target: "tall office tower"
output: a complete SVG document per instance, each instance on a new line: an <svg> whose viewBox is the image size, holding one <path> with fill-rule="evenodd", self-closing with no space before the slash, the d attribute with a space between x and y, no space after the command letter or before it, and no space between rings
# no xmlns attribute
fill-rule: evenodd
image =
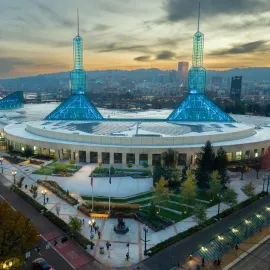
<svg viewBox="0 0 270 270"><path fill-rule="evenodd" d="M178 71L180 82L180 83L184 83L186 82L188 78L189 62L178 62Z"/></svg>
<svg viewBox="0 0 270 270"><path fill-rule="evenodd" d="M242 82L242 76L233 76L231 82L230 97L233 101L237 101L239 102L241 98Z"/></svg>
<svg viewBox="0 0 270 270"><path fill-rule="evenodd" d="M74 68L72 72L71 70L71 86L72 94L85 94L86 90L86 73L83 68L83 40L80 36L79 31L79 14L77 9L77 35L73 40L73 54Z"/></svg>
<svg viewBox="0 0 270 270"><path fill-rule="evenodd" d="M222 77L220 76L213 76L212 79L212 86L217 86L221 87L222 85Z"/></svg>

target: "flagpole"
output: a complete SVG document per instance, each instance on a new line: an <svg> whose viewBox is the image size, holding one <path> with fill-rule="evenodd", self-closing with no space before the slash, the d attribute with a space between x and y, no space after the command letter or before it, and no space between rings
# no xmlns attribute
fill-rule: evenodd
<svg viewBox="0 0 270 270"><path fill-rule="evenodd" d="M109 215L110 213L110 187L111 183L110 174L110 166L109 169Z"/></svg>

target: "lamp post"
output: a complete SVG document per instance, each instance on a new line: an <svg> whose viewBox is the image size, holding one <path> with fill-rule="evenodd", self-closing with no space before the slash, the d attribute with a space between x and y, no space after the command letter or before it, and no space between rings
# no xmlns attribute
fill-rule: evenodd
<svg viewBox="0 0 270 270"><path fill-rule="evenodd" d="M3 163L2 165L3 159L3 157L0 157L0 160L2 173L3 175L3 165L2 167Z"/></svg>
<svg viewBox="0 0 270 270"><path fill-rule="evenodd" d="M93 231L93 226L95 222L95 219L91 219L93 220L89 220L88 222L90 229L91 234Z"/></svg>
<svg viewBox="0 0 270 270"><path fill-rule="evenodd" d="M14 178L13 181L14 179L14 186L16 184L15 180L16 182L16 176L17 172L14 170L13 169L12 174Z"/></svg>
<svg viewBox="0 0 270 270"><path fill-rule="evenodd" d="M43 190L41 192L43 196L44 200L43 205L44 203L44 207L46 203L45 200L46 192L47 191Z"/></svg>
<svg viewBox="0 0 270 270"><path fill-rule="evenodd" d="M146 225L143 229L145 234L145 239L141 239L145 244L145 248L144 253L145 257L147 254L147 250L146 243L150 241L151 240L147 240L148 227Z"/></svg>

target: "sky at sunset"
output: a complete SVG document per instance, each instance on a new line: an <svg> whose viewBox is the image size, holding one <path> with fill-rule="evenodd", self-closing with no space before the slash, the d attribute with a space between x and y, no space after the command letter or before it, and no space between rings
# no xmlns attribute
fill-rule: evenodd
<svg viewBox="0 0 270 270"><path fill-rule="evenodd" d="M109 69L127 69L146 68L175 69L178 61L191 61L192 43L192 37L197 27L197 18L198 0L192 0L45 0L1 0L0 5L0 78L6 78L72 70L72 40L76 34L76 9L79 7L81 35L84 40L84 66L86 70ZM204 66L208 69L226 69L238 67L255 67L270 66L270 0L201 0L201 31L205 36Z"/></svg>

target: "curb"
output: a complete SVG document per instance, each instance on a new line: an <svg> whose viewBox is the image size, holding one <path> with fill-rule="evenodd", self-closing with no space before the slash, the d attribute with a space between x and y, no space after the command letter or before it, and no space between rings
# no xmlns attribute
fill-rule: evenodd
<svg viewBox="0 0 270 270"><path fill-rule="evenodd" d="M256 249L263 243L269 239L270 239L270 235L269 235L265 237L259 242L253 246L240 256L225 267L221 270L228 270L230 269L238 263L247 256L250 255L246 252L249 252L250 253Z"/></svg>

